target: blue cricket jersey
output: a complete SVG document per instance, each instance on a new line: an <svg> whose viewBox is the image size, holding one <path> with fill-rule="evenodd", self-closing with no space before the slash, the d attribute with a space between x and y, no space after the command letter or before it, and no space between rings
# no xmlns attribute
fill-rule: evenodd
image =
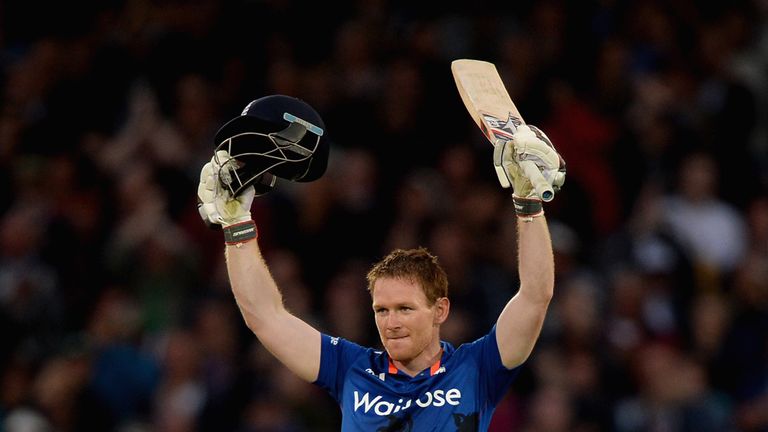
<svg viewBox="0 0 768 432"><path fill-rule="evenodd" d="M457 349L447 342L441 342L443 353L439 361L413 378L397 369L385 352L363 347L341 338L322 335L321 361L318 379L315 383L328 391L339 404L342 411L342 432L425 431L487 431L494 409L504 395L520 368L508 369L502 364L496 338L495 325L490 333L471 343L463 344Z"/></svg>

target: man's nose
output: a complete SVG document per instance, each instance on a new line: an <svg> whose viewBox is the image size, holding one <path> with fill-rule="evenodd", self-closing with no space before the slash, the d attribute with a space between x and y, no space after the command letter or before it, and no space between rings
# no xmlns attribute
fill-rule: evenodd
<svg viewBox="0 0 768 432"><path fill-rule="evenodd" d="M399 319L396 314L389 314L386 319L385 325L387 329L398 329L401 327L401 323Z"/></svg>

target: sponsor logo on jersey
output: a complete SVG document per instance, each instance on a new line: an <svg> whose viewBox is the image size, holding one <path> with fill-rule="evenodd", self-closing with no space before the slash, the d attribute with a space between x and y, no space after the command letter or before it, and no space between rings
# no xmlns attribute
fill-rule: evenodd
<svg viewBox="0 0 768 432"><path fill-rule="evenodd" d="M367 368L365 371L370 374L377 377L378 378L382 381L385 381L386 374L385 373L381 373L377 375L371 368Z"/></svg>
<svg viewBox="0 0 768 432"><path fill-rule="evenodd" d="M426 392L416 399L405 399L401 398L396 401L389 401L384 399L382 395L377 395L373 396L368 392L362 394L355 390L354 393L354 411L362 410L366 414L371 412L379 416L386 416L407 410L413 406L421 408L436 407L441 407L446 405L457 406L460 404L461 394L460 390L456 388L452 388L447 390L439 389Z"/></svg>

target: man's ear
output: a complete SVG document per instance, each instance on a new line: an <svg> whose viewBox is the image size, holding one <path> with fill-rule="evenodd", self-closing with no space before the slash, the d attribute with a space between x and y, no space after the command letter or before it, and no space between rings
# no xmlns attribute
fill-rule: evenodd
<svg viewBox="0 0 768 432"><path fill-rule="evenodd" d="M437 299L435 303L435 309L434 324L439 325L443 323L447 318L449 314L450 308L450 300L446 297L442 297Z"/></svg>

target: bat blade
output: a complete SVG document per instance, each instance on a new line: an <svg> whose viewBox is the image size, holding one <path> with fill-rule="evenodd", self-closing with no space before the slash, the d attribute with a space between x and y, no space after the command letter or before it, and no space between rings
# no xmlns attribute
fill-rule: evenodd
<svg viewBox="0 0 768 432"><path fill-rule="evenodd" d="M510 97L494 64L484 61L465 59L452 61L451 68L461 98L475 122L482 128L482 113L501 119L511 115L516 118L522 123L522 117Z"/></svg>
<svg viewBox="0 0 768 432"><path fill-rule="evenodd" d="M523 119L511 98L494 64L489 62L470 59L459 59L452 62L451 69L460 96L466 108L470 115L486 137L495 146L502 145L506 142L511 140L518 127L524 123ZM520 166L533 185L536 192L543 201L553 200L554 192L533 161L521 161Z"/></svg>

